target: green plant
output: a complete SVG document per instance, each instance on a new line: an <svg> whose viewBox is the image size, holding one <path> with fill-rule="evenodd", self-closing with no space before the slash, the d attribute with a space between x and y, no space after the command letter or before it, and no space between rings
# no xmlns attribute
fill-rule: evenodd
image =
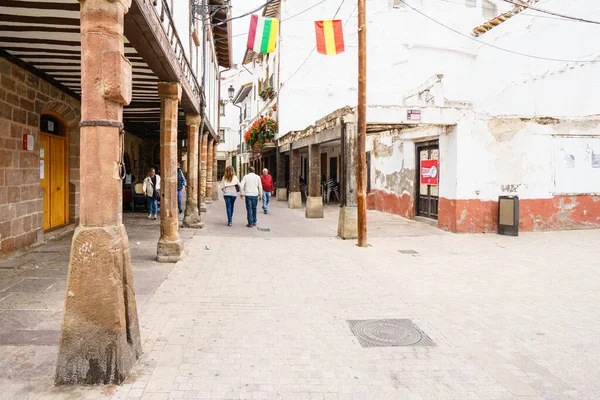
<svg viewBox="0 0 600 400"><path fill-rule="evenodd" d="M263 147L265 143L272 142L278 129L278 122L272 119L265 117L261 117L252 124L252 126L245 132L244 139L248 146L258 152Z"/></svg>

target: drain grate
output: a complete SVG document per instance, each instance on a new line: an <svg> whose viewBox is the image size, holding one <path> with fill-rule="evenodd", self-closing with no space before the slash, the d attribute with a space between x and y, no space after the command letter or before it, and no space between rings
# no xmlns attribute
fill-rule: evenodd
<svg viewBox="0 0 600 400"><path fill-rule="evenodd" d="M379 347L402 346L435 346L435 343L420 329L409 319L384 319L380 320L347 320L352 332L357 338L362 347Z"/></svg>
<svg viewBox="0 0 600 400"><path fill-rule="evenodd" d="M416 251L411 249L407 250L398 250L400 253L410 255L416 255L420 254Z"/></svg>
<svg viewBox="0 0 600 400"><path fill-rule="evenodd" d="M270 229L268 228L256 228L260 231L265 232L270 232Z"/></svg>

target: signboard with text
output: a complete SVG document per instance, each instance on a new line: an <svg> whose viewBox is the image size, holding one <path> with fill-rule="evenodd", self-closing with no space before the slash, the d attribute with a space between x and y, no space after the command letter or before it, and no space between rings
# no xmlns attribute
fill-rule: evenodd
<svg viewBox="0 0 600 400"><path fill-rule="evenodd" d="M421 160L420 171L420 183L423 185L438 185L439 169L438 164L438 160Z"/></svg>
<svg viewBox="0 0 600 400"><path fill-rule="evenodd" d="M412 121L420 121L421 119L421 110L407 110L407 120Z"/></svg>

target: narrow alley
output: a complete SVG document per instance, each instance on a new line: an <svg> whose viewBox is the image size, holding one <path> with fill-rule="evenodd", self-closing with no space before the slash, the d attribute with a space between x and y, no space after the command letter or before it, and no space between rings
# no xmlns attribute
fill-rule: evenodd
<svg viewBox="0 0 600 400"><path fill-rule="evenodd" d="M238 198L233 226L227 228L223 200L210 204L203 229L180 231L185 244L184 260L174 265L154 262L158 223L138 214L124 214L130 240L143 350L142 358L122 386L90 387L53 387L70 237L51 242L0 262L0 382L2 399L396 399L597 399L600 395L598 369L600 325L593 306L600 300L595 286L600 274L600 264L590 243L600 240L600 230L526 233L517 238L491 235L460 235L445 233L427 225L369 210L370 248L357 248L354 241L335 239L338 207L326 206L323 220L306 219L302 210L288 209L285 202L273 202L269 215L259 214L257 228L245 228L245 210ZM414 347L361 347L362 341L353 335L349 321L376 320L410 320L423 337Z"/></svg>

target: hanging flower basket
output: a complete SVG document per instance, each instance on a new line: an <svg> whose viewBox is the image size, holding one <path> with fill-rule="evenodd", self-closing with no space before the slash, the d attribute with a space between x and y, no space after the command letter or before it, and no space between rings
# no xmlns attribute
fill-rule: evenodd
<svg viewBox="0 0 600 400"><path fill-rule="evenodd" d="M264 100L262 101L266 101L273 98L275 93L272 87L269 86L263 89L259 92L259 96Z"/></svg>
<svg viewBox="0 0 600 400"><path fill-rule="evenodd" d="M273 143L275 135L278 130L278 123L274 119L263 117L261 117L255 121L245 134L244 139L249 148L252 148L255 152L260 152L265 143Z"/></svg>

